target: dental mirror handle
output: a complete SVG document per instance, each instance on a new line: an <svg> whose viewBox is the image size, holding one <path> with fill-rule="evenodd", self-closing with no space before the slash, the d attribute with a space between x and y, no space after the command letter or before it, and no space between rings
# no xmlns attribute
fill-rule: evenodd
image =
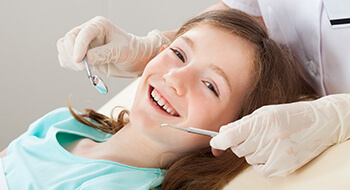
<svg viewBox="0 0 350 190"><path fill-rule="evenodd" d="M88 78L89 78L91 83L94 85L96 84L94 83L90 68L88 64L86 56L85 56L83 60L87 74Z"/></svg>

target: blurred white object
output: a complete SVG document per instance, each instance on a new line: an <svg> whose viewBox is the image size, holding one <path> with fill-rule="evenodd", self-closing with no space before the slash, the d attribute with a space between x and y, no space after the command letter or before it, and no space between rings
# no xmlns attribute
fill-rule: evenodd
<svg viewBox="0 0 350 190"><path fill-rule="evenodd" d="M8 188L6 180L4 173L4 171L2 165L2 161L0 158L0 189L3 190L8 190Z"/></svg>
<svg viewBox="0 0 350 190"><path fill-rule="evenodd" d="M78 27L74 28L70 31L62 38L58 40L57 45L59 62L62 67L70 68L76 70L83 70L84 68L82 61L85 55L92 69L108 76L131 77L139 76L150 59L152 59L159 51L162 45L170 43L170 41L162 34L158 30L154 30L148 33L148 35L144 37L139 37L126 32L119 28L106 18L98 16Z"/></svg>
<svg viewBox="0 0 350 190"><path fill-rule="evenodd" d="M235 122L222 127L219 134L211 140L210 144L214 148L222 150L231 149L238 157L245 157L248 163L252 165L255 171L264 176L284 176L293 172L313 159L330 146L337 143L343 142L350 138L350 94L340 94L336 95L330 95L314 101L306 101L287 104L265 106L255 111L251 114Z"/></svg>

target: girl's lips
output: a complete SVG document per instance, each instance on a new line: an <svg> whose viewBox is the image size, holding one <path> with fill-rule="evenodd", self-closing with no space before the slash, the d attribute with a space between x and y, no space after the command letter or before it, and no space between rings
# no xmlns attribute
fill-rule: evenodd
<svg viewBox="0 0 350 190"><path fill-rule="evenodd" d="M178 112L175 109L153 86L150 86L149 89L149 99L154 106L157 110L161 111L161 112L171 116L178 117L180 116Z"/></svg>

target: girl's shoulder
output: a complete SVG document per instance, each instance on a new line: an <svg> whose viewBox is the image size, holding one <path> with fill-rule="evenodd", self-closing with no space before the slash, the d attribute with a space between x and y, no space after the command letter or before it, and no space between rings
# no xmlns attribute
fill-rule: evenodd
<svg viewBox="0 0 350 190"><path fill-rule="evenodd" d="M39 135L42 134L46 134L47 130L53 125L66 120L69 119L73 118L68 108L62 107L64 108L59 108L52 111L46 114L45 115L38 119L30 125L28 131L27 129L27 133Z"/></svg>

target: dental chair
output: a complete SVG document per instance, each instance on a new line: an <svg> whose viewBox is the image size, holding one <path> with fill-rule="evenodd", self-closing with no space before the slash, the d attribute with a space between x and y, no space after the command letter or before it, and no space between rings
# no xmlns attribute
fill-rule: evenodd
<svg viewBox="0 0 350 190"><path fill-rule="evenodd" d="M285 177L277 177L265 178L255 173L251 166L249 167L227 184L224 188L224 190L238 189L247 190L315 190L313 189L322 190L341 190L350 189L350 140L333 146L329 148L319 156L292 174ZM135 95L139 79L138 78L99 109L99 112L108 116L109 116L112 109L116 106L123 106L130 109Z"/></svg>

